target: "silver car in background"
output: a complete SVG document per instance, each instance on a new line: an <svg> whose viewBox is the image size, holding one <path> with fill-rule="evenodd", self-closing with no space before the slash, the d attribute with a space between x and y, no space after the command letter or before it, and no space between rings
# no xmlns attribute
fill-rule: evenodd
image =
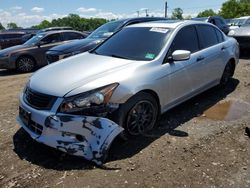
<svg viewBox="0 0 250 188"><path fill-rule="evenodd" d="M236 40L226 36L216 27L208 23L193 21L181 21L176 23L160 22L143 23L126 27L111 37L92 51L77 55L47 66L33 74L20 96L20 112L18 118L20 125L37 141L76 156L81 156L98 164L102 163L105 159L109 148L113 140L122 132L128 136L139 136L152 129L157 122L159 115L188 99L218 84L225 85L233 75L238 62L239 50Z"/></svg>

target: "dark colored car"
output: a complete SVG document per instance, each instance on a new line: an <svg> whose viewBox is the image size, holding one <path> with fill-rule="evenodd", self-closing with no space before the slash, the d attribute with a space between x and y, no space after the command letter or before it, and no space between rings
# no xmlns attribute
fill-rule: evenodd
<svg viewBox="0 0 250 188"><path fill-rule="evenodd" d="M196 18L192 18L192 20L202 21L211 23L215 25L226 34L228 34L229 30L229 27L226 22L225 19L219 16L211 16L209 17L204 17Z"/></svg>
<svg viewBox="0 0 250 188"><path fill-rule="evenodd" d="M11 47L0 51L0 69L15 69L21 72L27 72L31 71L37 67L41 67L42 66L47 65L45 55L46 51L52 47L62 44L71 40L80 39L86 38L84 34L80 32L71 30L63 30L59 31L54 31L39 33L30 39L22 45Z"/></svg>
<svg viewBox="0 0 250 188"><path fill-rule="evenodd" d="M22 44L24 42L22 38L26 33L24 32L1 32L0 35L0 50L3 49L13 46Z"/></svg>
<svg viewBox="0 0 250 188"><path fill-rule="evenodd" d="M67 30L73 30L73 28L71 27L49 27L51 28L47 28L39 30L38 33L46 32L51 31Z"/></svg>
<svg viewBox="0 0 250 188"><path fill-rule="evenodd" d="M118 31L124 27L128 25L144 22L156 21L163 20L167 20L166 18L158 17L140 17L136 18L133 18L125 19L109 22L101 26L91 33L87 38L83 40L75 41L55 47L48 50L46 54L47 60L48 63L52 63L65 58L84 52L88 51L92 49L102 42L114 33Z"/></svg>

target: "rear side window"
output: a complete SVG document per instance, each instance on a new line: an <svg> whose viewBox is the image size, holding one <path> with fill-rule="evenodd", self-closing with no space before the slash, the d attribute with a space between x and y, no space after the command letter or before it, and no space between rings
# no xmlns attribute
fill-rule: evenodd
<svg viewBox="0 0 250 188"><path fill-rule="evenodd" d="M65 32L64 35L64 40L70 40L79 39L83 39L84 38L83 35L79 34L80 33L69 32Z"/></svg>
<svg viewBox="0 0 250 188"><path fill-rule="evenodd" d="M224 42L224 37L222 33L217 29L215 29L216 33L219 43Z"/></svg>
<svg viewBox="0 0 250 188"><path fill-rule="evenodd" d="M199 37L200 45L202 49L207 48L211 46L216 45L218 42L217 36L214 27L207 25L200 25L198 26L197 27L198 35Z"/></svg>
<svg viewBox="0 0 250 188"><path fill-rule="evenodd" d="M176 50L187 50L191 52L192 53L199 51L199 47L197 34L196 30L194 26L187 26L179 31L176 36L172 44L171 45L170 49L168 54L170 55Z"/></svg>

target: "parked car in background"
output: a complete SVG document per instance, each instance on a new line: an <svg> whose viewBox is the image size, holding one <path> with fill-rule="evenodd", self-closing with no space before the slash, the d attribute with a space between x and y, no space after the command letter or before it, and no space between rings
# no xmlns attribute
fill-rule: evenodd
<svg viewBox="0 0 250 188"><path fill-rule="evenodd" d="M67 30L73 30L73 28L71 27L49 27L51 28L47 28L39 30L38 33L46 32L51 31Z"/></svg>
<svg viewBox="0 0 250 188"><path fill-rule="evenodd" d="M239 27L247 25L250 25L250 16L246 16L244 17L236 18L231 21L231 23L230 30L239 28Z"/></svg>
<svg viewBox="0 0 250 188"><path fill-rule="evenodd" d="M18 120L20 124L29 135L37 141L72 155L81 156L98 164L102 163L114 138L124 130L124 134L132 136L142 135L153 128L157 122L158 116L177 105L210 88L219 84L226 85L234 73L235 67L239 60L239 49L235 39L225 36L221 30L211 24L193 21L182 21L176 23L152 22L136 24L128 26L113 35L93 50L77 55L43 68L32 75L20 97L20 108Z"/></svg>
<svg viewBox="0 0 250 188"><path fill-rule="evenodd" d="M246 49L250 50L250 25L245 24L238 28L231 30L228 34L228 36L235 38L238 42L241 50L248 50Z"/></svg>
<svg viewBox="0 0 250 188"><path fill-rule="evenodd" d="M0 50L3 49L13 46L21 44L23 44L23 42L24 42L22 37L27 33L23 32L13 32L3 31L5 32L0 32Z"/></svg>
<svg viewBox="0 0 250 188"><path fill-rule="evenodd" d="M192 20L201 21L202 21L214 24L215 25L226 34L228 34L229 30L229 27L224 19L225 18L223 18L219 16L211 16L209 17L204 17L196 18L192 18Z"/></svg>
<svg viewBox="0 0 250 188"><path fill-rule="evenodd" d="M65 58L87 51L94 48L95 47L102 42L107 38L124 27L132 24L144 22L163 20L166 20L166 18L154 17L140 17L138 18L133 18L125 19L114 21L109 22L101 26L91 33L87 38L83 40L75 41L52 48L46 53L47 61L48 63L52 63Z"/></svg>
<svg viewBox="0 0 250 188"><path fill-rule="evenodd" d="M62 44L71 40L81 39L86 38L84 34L80 32L71 30L61 30L59 31L52 31L39 33L30 39L22 45L11 47L0 51L0 69L15 69L21 72L28 72L34 70L35 68L47 65L46 60L45 54L47 50L54 46Z"/></svg>

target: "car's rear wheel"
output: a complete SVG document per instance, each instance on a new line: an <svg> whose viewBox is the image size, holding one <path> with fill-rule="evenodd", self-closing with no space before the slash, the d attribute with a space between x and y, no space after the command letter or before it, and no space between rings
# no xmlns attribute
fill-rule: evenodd
<svg viewBox="0 0 250 188"><path fill-rule="evenodd" d="M156 100L151 94L144 92L140 92L134 96L129 99L125 104L121 105L121 106L114 116L115 118L114 117L115 122L122 126L125 130L125 135L126 137L131 136L135 136L142 135L153 128L157 122L159 111L158 104Z"/></svg>
<svg viewBox="0 0 250 188"><path fill-rule="evenodd" d="M227 85L230 80L233 76L234 72L234 67L232 63L233 62L228 62L225 68L222 76L220 81L220 85L223 86Z"/></svg>
<svg viewBox="0 0 250 188"><path fill-rule="evenodd" d="M16 65L17 72L18 71L23 73L25 72L29 72L34 70L35 66L35 60L34 62L33 58L26 56L22 56L24 57L21 57L17 60Z"/></svg>

